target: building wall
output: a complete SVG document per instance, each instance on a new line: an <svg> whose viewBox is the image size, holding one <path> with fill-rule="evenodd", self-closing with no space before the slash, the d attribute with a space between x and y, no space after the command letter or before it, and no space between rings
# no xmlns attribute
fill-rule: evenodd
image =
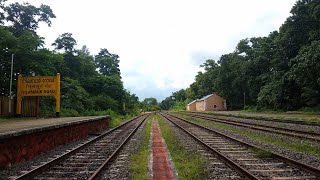
<svg viewBox="0 0 320 180"><path fill-rule="evenodd" d="M187 110L190 111L196 111L196 102L193 103L187 106Z"/></svg>
<svg viewBox="0 0 320 180"><path fill-rule="evenodd" d="M221 97L215 94L214 95L209 97L206 102L206 107L205 111L217 111L226 110L224 106L224 99Z"/></svg>
<svg viewBox="0 0 320 180"><path fill-rule="evenodd" d="M91 133L95 133L99 132L108 128L108 124L111 119L108 115L107 117L85 120L87 121L77 121L64 124L56 124L51 126L47 126L19 131L14 132L0 135L0 169L4 169L12 164L29 160L36 156L54 148L60 145L79 140L87 137Z"/></svg>
<svg viewBox="0 0 320 180"><path fill-rule="evenodd" d="M204 101L197 101L196 104L196 111L204 111Z"/></svg>

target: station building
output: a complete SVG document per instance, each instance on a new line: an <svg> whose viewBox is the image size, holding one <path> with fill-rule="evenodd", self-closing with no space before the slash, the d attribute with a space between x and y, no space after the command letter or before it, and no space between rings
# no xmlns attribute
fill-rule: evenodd
<svg viewBox="0 0 320 180"><path fill-rule="evenodd" d="M187 105L187 111L196 111L196 104L197 100L195 100L191 102Z"/></svg>
<svg viewBox="0 0 320 180"><path fill-rule="evenodd" d="M193 101L187 105L187 110L190 111L218 111L227 110L226 100L224 99L220 96L215 93L214 93L203 97L204 98L198 99Z"/></svg>

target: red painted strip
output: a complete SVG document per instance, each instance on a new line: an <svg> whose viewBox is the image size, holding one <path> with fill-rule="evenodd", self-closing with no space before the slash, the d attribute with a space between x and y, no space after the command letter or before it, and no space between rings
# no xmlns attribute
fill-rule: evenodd
<svg viewBox="0 0 320 180"><path fill-rule="evenodd" d="M165 180L163 179L169 180L173 180L174 178L173 172L170 166L169 161L168 155L166 150L165 145L162 141L162 138L159 129L157 120L153 120L152 129L152 142L153 162L153 179L160 180Z"/></svg>

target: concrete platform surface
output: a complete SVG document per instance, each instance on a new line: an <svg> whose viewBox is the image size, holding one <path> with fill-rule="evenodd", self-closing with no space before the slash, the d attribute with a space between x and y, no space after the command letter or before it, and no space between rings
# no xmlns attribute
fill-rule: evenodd
<svg viewBox="0 0 320 180"><path fill-rule="evenodd" d="M0 122L0 169L9 167L13 164L29 160L36 156L60 145L79 140L88 137L89 134L99 134L100 131L106 130L111 119L109 116L90 116L88 117L77 117L59 118L37 119L12 119L12 121Z"/></svg>
<svg viewBox="0 0 320 180"><path fill-rule="evenodd" d="M106 117L104 116L89 116L85 117L74 117L54 118L49 118L29 119L31 118L23 119L23 118L18 120L14 119L11 121L0 122L0 135L3 134L11 133L24 130L38 128L55 125L63 124L73 122L99 118L102 117Z"/></svg>

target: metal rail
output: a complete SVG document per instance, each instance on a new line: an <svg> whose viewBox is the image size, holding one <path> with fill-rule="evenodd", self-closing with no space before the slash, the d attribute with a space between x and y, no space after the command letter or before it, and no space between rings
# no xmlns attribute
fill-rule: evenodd
<svg viewBox="0 0 320 180"><path fill-rule="evenodd" d="M259 178L252 174L251 173L240 166L235 162L229 158L222 154L218 151L214 149L203 141L181 126L176 123L168 118L168 117L160 113L160 115L168 120L181 129L188 134L193 138L195 139L203 145L219 158L222 161L228 166L238 172L238 173L243 175L248 179L258 180Z"/></svg>
<svg viewBox="0 0 320 180"><path fill-rule="evenodd" d="M207 114L205 115L220 116L231 117L238 118L249 119L265 121L277 122L293 124L307 125L314 126L320 126L320 123L318 122L307 122L299 120L293 120L277 119L273 119L262 117L249 117L251 116L244 117L235 115L219 114L214 114L201 112L187 111L190 113Z"/></svg>
<svg viewBox="0 0 320 180"><path fill-rule="evenodd" d="M144 115L141 115L136 117L110 130L87 142L84 144L64 154L44 164L24 174L16 178L18 180L24 180L31 179L41 173L45 171L51 167L63 161L72 155L87 147L96 142L115 131L130 123L139 118L143 116ZM148 116L146 116L145 120Z"/></svg>
<svg viewBox="0 0 320 180"><path fill-rule="evenodd" d="M311 132L296 130L286 128L271 126L258 124L254 123L244 122L241 121L241 122L233 120L226 120L221 118L211 117L196 114L180 113L185 115L202 119L216 122L238 126L252 129L257 130L274 133L301 138L316 141L320 141L320 134Z"/></svg>
<svg viewBox="0 0 320 180"><path fill-rule="evenodd" d="M139 124L129 135L121 144L108 158L95 172L89 179L90 180L98 179L102 172L107 166L109 163L110 165L111 160L115 158L116 156L121 150L128 141L134 134L137 130L149 116L148 116L144 118Z"/></svg>
<svg viewBox="0 0 320 180"><path fill-rule="evenodd" d="M303 163L301 162L296 161L292 159L281 155L273 152L270 153L272 153L272 157L292 165L293 166L300 168L303 170L315 175L318 178L320 178L320 169L319 169ZM183 121L201 128L211 132L215 133L232 141L238 142L239 143L245 146L256 149L260 150L264 150L263 149L259 147L248 143L234 138L227 135L223 134L219 132L204 126L193 122L188 121L184 119L170 114L166 114L167 116L176 118ZM171 122L173 122L172 120Z"/></svg>

